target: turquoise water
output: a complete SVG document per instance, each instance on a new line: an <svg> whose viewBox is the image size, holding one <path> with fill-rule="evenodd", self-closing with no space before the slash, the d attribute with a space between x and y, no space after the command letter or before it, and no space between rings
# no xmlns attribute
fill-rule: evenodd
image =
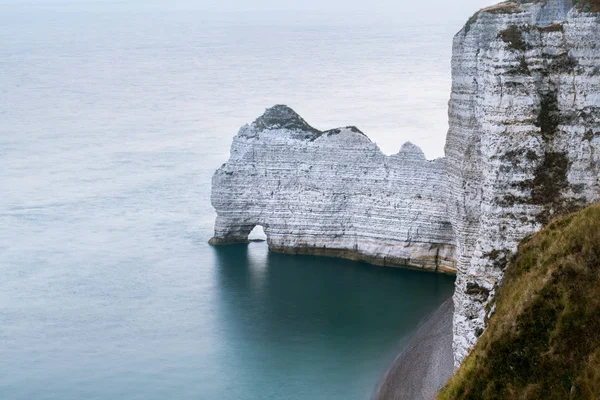
<svg viewBox="0 0 600 400"><path fill-rule="evenodd" d="M188 243L191 247L185 256L178 254L171 261L157 263L143 253L118 264L99 259L91 265L39 267L10 274L2 299L2 363L0 367L0 394L3 399L165 399L368 399L376 384L401 347L405 338L425 315L434 310L452 291L452 278L433 274L373 267L349 261L310 257L269 254L263 243L211 249L200 243Z"/></svg>
<svg viewBox="0 0 600 400"><path fill-rule="evenodd" d="M264 243L221 248L208 247L215 215L209 200L211 174L227 159L231 138L238 128L275 103L288 103L319 129L355 123L391 154L407 139L423 146L430 157L442 154L449 83L450 40L464 18L441 24L406 23L410 18L369 18L364 15L258 15L129 9L56 8L49 2L44 6L4 6L0 18L0 233L0 399L248 399L366 399L417 323L451 294L453 278L426 273L382 268L342 260L269 254Z"/></svg>

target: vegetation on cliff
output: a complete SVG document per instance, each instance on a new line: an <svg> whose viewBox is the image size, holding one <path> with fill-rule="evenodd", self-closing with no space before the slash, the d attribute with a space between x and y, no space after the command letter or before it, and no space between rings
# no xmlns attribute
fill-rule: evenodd
<svg viewBox="0 0 600 400"><path fill-rule="evenodd" d="M522 241L515 256L507 267L503 285L497 291L494 315L490 318L488 327L471 353L437 398L444 400L454 399L598 399L600 395L600 206L596 205L552 222L540 232Z"/></svg>

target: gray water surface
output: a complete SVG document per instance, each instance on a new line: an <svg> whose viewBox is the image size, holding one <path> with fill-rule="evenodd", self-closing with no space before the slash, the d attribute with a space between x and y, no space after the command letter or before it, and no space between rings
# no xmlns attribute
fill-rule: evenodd
<svg viewBox="0 0 600 400"><path fill-rule="evenodd" d="M429 157L441 156L446 125L451 37L461 23L412 24L400 17L375 20L360 16L218 14L134 9L39 8L31 5L4 7L0 13L0 326L0 399L210 399L233 400L292 399L366 399L417 324L451 294L453 278L426 273L381 268L342 260L269 254L264 243L220 248L208 247L215 215L209 201L211 173L227 160L231 139L241 125L257 117L266 107L283 102L293 107L311 123L321 129L353 124L368 133L388 153L396 152L407 139L423 146Z"/></svg>

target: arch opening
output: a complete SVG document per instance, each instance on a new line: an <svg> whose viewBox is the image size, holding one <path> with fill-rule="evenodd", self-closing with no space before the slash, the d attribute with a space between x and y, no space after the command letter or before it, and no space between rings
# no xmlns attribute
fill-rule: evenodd
<svg viewBox="0 0 600 400"><path fill-rule="evenodd" d="M252 242L263 242L267 240L267 236L262 225L256 225L252 230L248 236L248 240Z"/></svg>

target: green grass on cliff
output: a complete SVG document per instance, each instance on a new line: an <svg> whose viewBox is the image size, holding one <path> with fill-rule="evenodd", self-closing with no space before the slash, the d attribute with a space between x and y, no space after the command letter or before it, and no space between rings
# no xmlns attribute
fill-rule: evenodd
<svg viewBox="0 0 600 400"><path fill-rule="evenodd" d="M600 399L600 206L592 206L572 215L553 221L543 230L522 242L515 257L507 268L503 284L496 296L496 311L489 321L489 325L473 351L439 395L438 399L545 399Z"/></svg>

